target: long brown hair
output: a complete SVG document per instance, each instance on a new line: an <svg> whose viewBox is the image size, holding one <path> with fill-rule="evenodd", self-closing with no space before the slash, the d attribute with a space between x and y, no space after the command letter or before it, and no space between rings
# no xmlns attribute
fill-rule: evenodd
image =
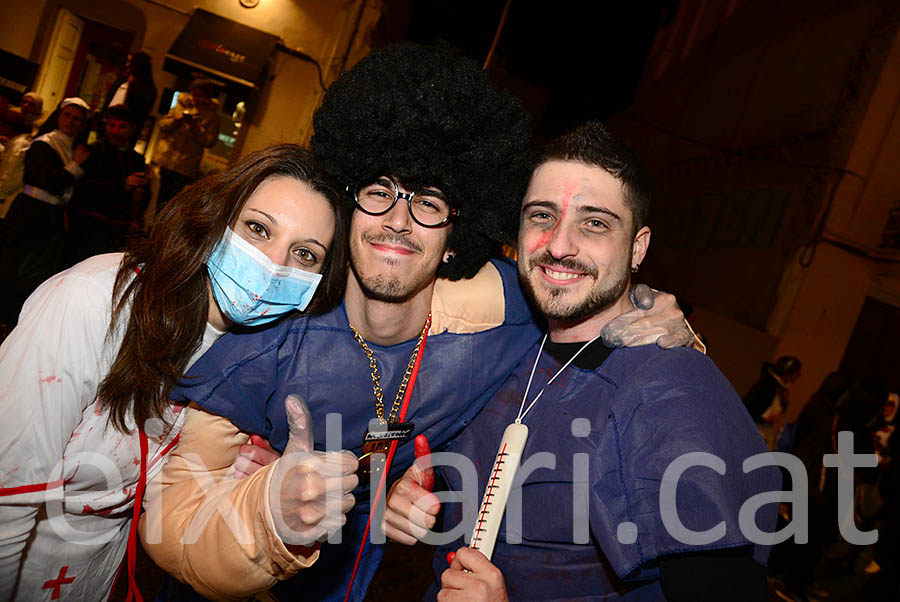
<svg viewBox="0 0 900 602"><path fill-rule="evenodd" d="M208 277L205 262L229 225L233 223L249 197L265 179L276 176L291 177L305 183L328 200L335 214L336 229L330 251L322 268L322 280L307 312L315 314L328 310L340 300L346 280L347 248L347 216L343 200L314 162L309 152L295 145L279 145L255 152L225 171L205 177L185 189L163 208L148 238L134 241L127 251L118 271L113 292L113 309L110 326L111 334L130 306L125 334L111 369L99 387L98 394L102 405L109 410L111 423L122 432L128 432L126 420L132 410L136 426L142 426L148 419L162 417L169 392L183 373L190 358L199 347L208 317Z"/></svg>

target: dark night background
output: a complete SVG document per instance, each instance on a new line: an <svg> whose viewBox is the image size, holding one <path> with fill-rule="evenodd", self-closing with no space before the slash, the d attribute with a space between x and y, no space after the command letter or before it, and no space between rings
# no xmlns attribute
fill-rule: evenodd
<svg viewBox="0 0 900 602"><path fill-rule="evenodd" d="M512 2L489 70L496 82L520 98L533 117L536 135L540 138L552 137L589 119L606 119L625 109L631 102L658 27L671 21L678 7L678 0L648 0L641 2L579 2L565 0L551 3ZM505 5L505 0L416 1L404 0L386 5L376 45L406 39L422 42L445 40L482 64L488 54Z"/></svg>

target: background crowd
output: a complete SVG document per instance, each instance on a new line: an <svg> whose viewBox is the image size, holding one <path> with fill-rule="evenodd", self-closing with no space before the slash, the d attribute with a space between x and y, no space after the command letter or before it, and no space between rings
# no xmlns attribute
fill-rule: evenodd
<svg viewBox="0 0 900 602"><path fill-rule="evenodd" d="M42 120L43 99L32 91L23 95L19 106L13 106L8 98L0 95L0 240L0 278L3 290L0 299L0 342L13 329L24 301L44 280L88 257L121 249L129 236L144 234L144 219L152 196L153 172L134 147L158 96L152 76L150 56L145 52L128 55L123 76L112 83L101 106L92 107L79 97L66 98ZM158 180L156 208L157 212L187 184L199 176L203 150L214 145L218 131L217 100L218 89L212 80L195 79L178 99L170 112L160 120L157 147Z"/></svg>

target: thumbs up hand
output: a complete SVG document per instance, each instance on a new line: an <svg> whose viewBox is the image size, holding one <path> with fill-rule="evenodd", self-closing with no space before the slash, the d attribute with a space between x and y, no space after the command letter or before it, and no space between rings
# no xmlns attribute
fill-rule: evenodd
<svg viewBox="0 0 900 602"><path fill-rule="evenodd" d="M440 505L438 498L431 492L434 482L434 476L430 458L431 454L427 438L423 435L418 435L414 442L415 462L392 487L387 498L383 527L386 535L393 540L408 545L414 545L418 539L422 539L435 524Z"/></svg>
<svg viewBox="0 0 900 602"><path fill-rule="evenodd" d="M328 535L340 529L346 521L344 514L352 508L355 502L351 492L357 485L358 481L356 476L357 458L349 451L331 452L314 451L312 418L306 403L296 395L288 395L284 401L289 428L289 439L283 455L276 461L274 471L269 484L269 506L279 536L286 544L305 545L326 539Z"/></svg>

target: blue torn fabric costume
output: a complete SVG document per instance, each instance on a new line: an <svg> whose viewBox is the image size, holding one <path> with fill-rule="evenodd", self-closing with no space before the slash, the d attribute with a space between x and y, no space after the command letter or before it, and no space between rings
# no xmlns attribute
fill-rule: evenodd
<svg viewBox="0 0 900 602"><path fill-rule="evenodd" d="M751 544L738 526L739 509L746 500L759 493L780 490L780 473L770 465L744 474L744 459L767 451L739 397L710 359L687 347L664 351L652 345L614 350L594 372L570 365L547 389L523 421L530 430L517 480L521 485L521 514L507 510L491 561L503 572L510 600L664 600L656 559L671 554L748 546L754 560L764 565L769 548ZM477 513L504 429L515 420L538 349L536 344L487 407L447 449L472 459L478 474ZM679 478L677 489L677 515L688 530L705 531L724 521L726 535L709 544L694 546L679 542L665 527L660 506L660 480L672 460L688 452L708 452L721 458L727 467L724 476L704 466L689 467ZM534 377L527 406L562 364L544 351ZM436 580L429 597L436 595L448 553L464 544L459 540L438 548L433 561ZM756 523L763 532L774 532L777 504L766 504L756 515ZM463 521L462 503L444 503L444 532ZM460 473L454 469L442 468L449 490L462 490ZM620 543L620 533L627 541L630 529L618 526L627 522L637 525L637 539L632 543ZM555 458L555 468L544 454L539 467L526 471L538 452L550 452ZM475 521L474 512L463 519L467 544ZM507 531L523 543L516 545L507 542Z"/></svg>
<svg viewBox="0 0 900 602"><path fill-rule="evenodd" d="M172 399L195 402L207 410L227 418L240 429L266 437L275 449L282 451L289 437L283 402L286 395L297 394L307 402L313 418L316 449L326 449L326 416L334 412L342 416L342 441L329 443L331 449L348 449L359 456L369 421L376 417L369 361L350 331L343 304L325 315L286 320L255 334L227 334L200 359L172 395ZM405 421L415 424L414 435L425 434L436 452L463 429L496 392L540 334L519 289L515 265L507 260L492 261L502 278L505 314L504 324L479 332L461 334L447 331L429 334ZM354 493L358 505L348 514L341 544L323 544L317 564L271 590L278 599L343 600L369 512L369 483L363 483ZM377 360L387 413L402 379L416 340L388 347L369 344ZM383 554L383 546L369 544L357 575L351 599L361 600ZM398 446L388 483L400 477L415 459L411 441Z"/></svg>

